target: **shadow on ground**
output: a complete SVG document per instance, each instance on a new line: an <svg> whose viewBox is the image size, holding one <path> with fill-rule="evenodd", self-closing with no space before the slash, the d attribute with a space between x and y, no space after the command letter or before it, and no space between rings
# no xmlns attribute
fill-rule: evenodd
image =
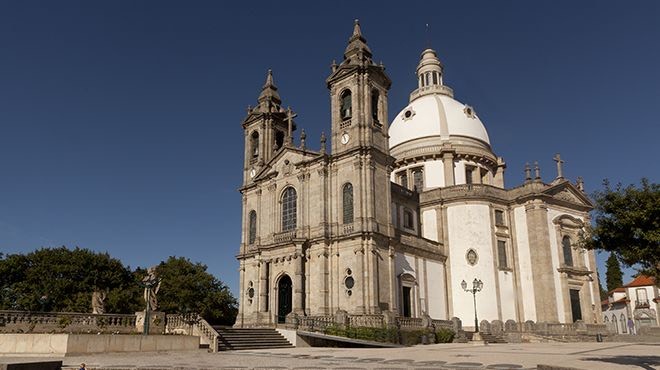
<svg viewBox="0 0 660 370"><path fill-rule="evenodd" d="M594 361L617 364L622 365L635 365L640 367L644 369L653 370L657 368L654 366L660 365L660 356L630 356L620 355L622 356L600 357L595 357L585 358L581 360L588 361Z"/></svg>

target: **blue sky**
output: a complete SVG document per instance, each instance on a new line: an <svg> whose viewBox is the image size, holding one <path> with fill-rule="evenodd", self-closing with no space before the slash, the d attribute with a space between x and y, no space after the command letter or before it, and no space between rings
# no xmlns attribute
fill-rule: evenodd
<svg viewBox="0 0 660 370"><path fill-rule="evenodd" d="M238 280L236 255L240 239L240 194L243 135L241 125L247 105L254 105L268 69L272 67L283 101L298 113L297 124L306 129L308 147L317 148L320 131L329 131L329 96L324 82L333 59L340 59L357 17L377 61L383 61L393 82L389 98L390 119L402 109L416 84L414 73L421 50L430 43L445 65L445 82L455 90L457 99L474 107L487 127L493 150L507 161L506 186L521 184L524 163L539 160L544 181L551 181L556 173L552 156L559 151L565 160L565 175L571 179L583 176L588 193L600 188L603 178L626 184L638 182L642 176L658 181L658 108L660 104L660 3L652 1L610 2L569 1L337 2L101 1L3 1L0 10L0 253L27 252L43 246L77 246L110 253L132 267L153 265L173 254L208 264L209 270L236 291Z"/></svg>

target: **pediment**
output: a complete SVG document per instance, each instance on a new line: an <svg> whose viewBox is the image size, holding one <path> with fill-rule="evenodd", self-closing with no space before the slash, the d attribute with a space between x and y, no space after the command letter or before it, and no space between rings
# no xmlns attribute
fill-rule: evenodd
<svg viewBox="0 0 660 370"><path fill-rule="evenodd" d="M593 204L585 194L569 182L565 181L543 191L548 195L559 201L566 202L592 208Z"/></svg>
<svg viewBox="0 0 660 370"><path fill-rule="evenodd" d="M260 180L272 178L281 174L285 176L294 172L296 164L316 157L320 154L314 152L286 146L279 150L277 154L266 164L262 168L257 171L253 181L256 182Z"/></svg>

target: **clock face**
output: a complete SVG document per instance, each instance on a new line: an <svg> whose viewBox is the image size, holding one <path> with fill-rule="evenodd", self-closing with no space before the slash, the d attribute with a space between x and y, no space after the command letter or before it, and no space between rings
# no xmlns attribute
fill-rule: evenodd
<svg viewBox="0 0 660 370"><path fill-rule="evenodd" d="M345 132L344 132L341 137L341 143L345 145L346 144L349 142L350 138L349 134Z"/></svg>
<svg viewBox="0 0 660 370"><path fill-rule="evenodd" d="M253 178L256 174L256 170L254 169L253 168L250 172L250 177Z"/></svg>

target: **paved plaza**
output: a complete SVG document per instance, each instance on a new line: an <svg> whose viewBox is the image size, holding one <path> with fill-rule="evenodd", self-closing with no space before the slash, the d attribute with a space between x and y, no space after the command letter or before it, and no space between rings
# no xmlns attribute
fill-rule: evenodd
<svg viewBox="0 0 660 370"><path fill-rule="evenodd" d="M468 344L441 344L389 349L327 348L300 348L209 353L203 350L186 352L116 353L64 357L57 359L63 361L64 369L78 369L77 365L84 361L89 369L247 369L444 369L535 369L539 364L582 369L660 369L660 343L544 343L540 344L502 344L483 346L476 346ZM0 356L0 364L18 360L33 361L44 361L47 357L21 359Z"/></svg>

